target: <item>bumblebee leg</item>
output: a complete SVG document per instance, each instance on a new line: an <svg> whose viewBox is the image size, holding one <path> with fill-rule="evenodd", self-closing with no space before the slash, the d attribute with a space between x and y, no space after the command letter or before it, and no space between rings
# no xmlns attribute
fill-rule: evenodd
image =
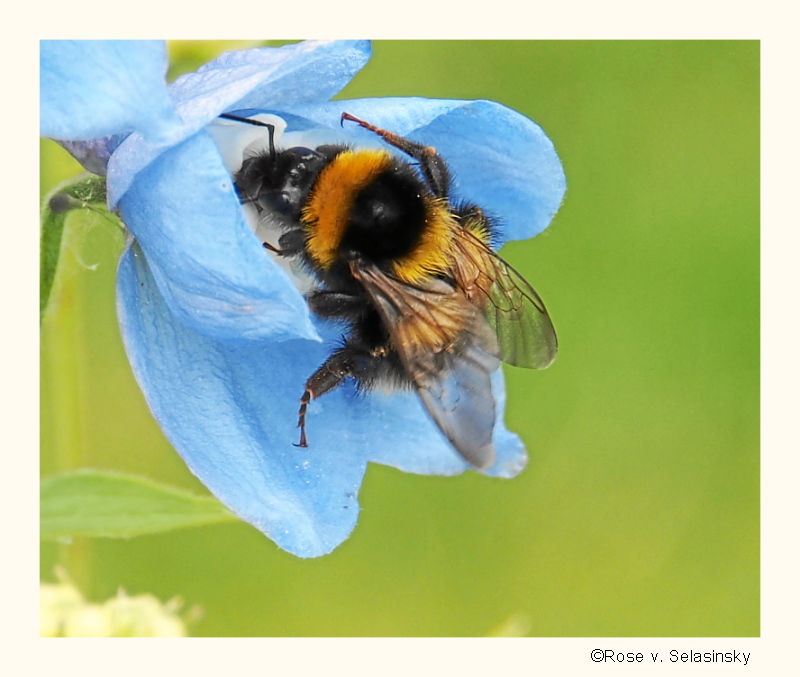
<svg viewBox="0 0 800 677"><path fill-rule="evenodd" d="M320 397L341 385L345 378L353 374L354 364L354 358L362 353L350 347L346 346L331 355L322 366L317 369L307 381L305 385L305 390L300 400L300 406L298 414L298 426L301 432L300 441L296 446L308 447L305 431L305 418L308 405L311 400Z"/></svg>
<svg viewBox="0 0 800 677"><path fill-rule="evenodd" d="M263 247L279 256L283 255L284 254L283 250L282 250L267 242L263 242Z"/></svg>
<svg viewBox="0 0 800 677"><path fill-rule="evenodd" d="M316 290L306 294L306 300L311 311L321 317L333 317L341 319L354 321L360 319L368 310L363 296L346 292L326 290Z"/></svg>
<svg viewBox="0 0 800 677"><path fill-rule="evenodd" d="M395 133L377 127L345 112L341 117L341 121L347 120L355 122L364 128L378 135L391 145L402 151L420 163L421 170L432 191L436 197L448 198L450 183L450 176L446 164L433 147L413 142Z"/></svg>
<svg viewBox="0 0 800 677"><path fill-rule="evenodd" d="M305 237L301 229L296 229L283 234L279 239L277 247L267 242L262 243L264 248L280 256L290 257L299 255L304 250L305 244Z"/></svg>
<svg viewBox="0 0 800 677"><path fill-rule="evenodd" d="M455 209L455 212L460 218L465 219L471 218L483 222L487 221L485 213L481 208L476 205L468 204L464 204Z"/></svg>
<svg viewBox="0 0 800 677"><path fill-rule="evenodd" d="M299 417L298 426L301 432L299 443L294 446L296 446L304 448L308 446L305 432L305 417L308 404L314 396L311 390L307 387L300 401Z"/></svg>
<svg viewBox="0 0 800 677"><path fill-rule="evenodd" d="M296 228L282 234L279 239L278 244L285 256L296 256L303 252L305 248L305 234L302 228Z"/></svg>

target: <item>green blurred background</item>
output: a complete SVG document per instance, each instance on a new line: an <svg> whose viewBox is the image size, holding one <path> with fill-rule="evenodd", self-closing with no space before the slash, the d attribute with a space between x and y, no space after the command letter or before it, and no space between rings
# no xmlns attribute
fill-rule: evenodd
<svg viewBox="0 0 800 677"><path fill-rule="evenodd" d="M360 493L362 516L352 537L330 555L314 560L297 560L246 524L223 525L128 540L77 539L70 545L42 544L41 575L51 581L55 564L64 564L91 601L106 599L121 585L131 594L150 592L164 599L177 595L205 610L191 634L221 636L472 636L504 631L539 636L751 636L759 634L759 51L758 42L545 42L378 41L371 61L339 98L404 95L497 100L537 121L551 137L566 169L568 188L565 203L548 231L531 241L509 244L502 252L543 295L559 332L561 350L557 362L545 373L508 368L508 426L524 437L531 459L523 474L510 482L469 473L455 478L421 477L371 465ZM110 227L79 230L75 245L84 269L62 281L63 322L44 326L42 342L42 474L83 466L132 472L205 493L154 424L128 368L116 327L113 284L122 237ZM242 43L178 42L170 45L174 76ZM80 169L58 146L42 142L42 192ZM82 440L81 458L59 456L55 441L65 429ZM56 403L74 402L68 418ZM64 345L79 347L64 360Z"/></svg>

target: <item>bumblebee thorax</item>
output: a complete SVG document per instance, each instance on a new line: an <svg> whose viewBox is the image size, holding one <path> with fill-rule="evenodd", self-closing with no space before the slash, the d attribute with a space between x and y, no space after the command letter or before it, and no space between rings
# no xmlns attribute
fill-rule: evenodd
<svg viewBox="0 0 800 677"><path fill-rule="evenodd" d="M449 229L453 220L444 201L435 199L410 164L398 160L385 150L346 150L335 157L318 176L301 217L307 232L307 251L312 260L323 269L328 269L338 260L362 257L389 268L396 276L409 282L414 282L444 269L449 248Z"/></svg>

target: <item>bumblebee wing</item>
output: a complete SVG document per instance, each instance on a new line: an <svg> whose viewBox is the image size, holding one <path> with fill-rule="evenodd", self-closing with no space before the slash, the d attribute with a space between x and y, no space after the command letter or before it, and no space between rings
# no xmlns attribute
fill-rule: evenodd
<svg viewBox="0 0 800 677"><path fill-rule="evenodd" d="M495 424L495 405L492 394L490 375L499 365L498 359L472 345L467 347L457 356L445 354L441 370L437 373L414 378L421 401L432 418L461 456L472 465L483 470L494 464L495 452L492 437Z"/></svg>
<svg viewBox="0 0 800 677"><path fill-rule="evenodd" d="M495 410L490 377L499 365L496 337L480 311L456 288L440 280L432 280L420 286L407 285L387 275L368 262L360 261L350 265L355 278L361 282L379 313L389 334L392 344L428 413L461 456L476 468L487 468L494 462L495 454L492 438L495 421Z"/></svg>
<svg viewBox="0 0 800 677"><path fill-rule="evenodd" d="M548 367L557 355L557 340L555 330L542 300L533 288L522 276L471 232L463 227L455 231L454 242L455 252L452 272L457 286L461 287L469 299L482 309L497 338L499 349L498 355L503 361L516 366L540 369Z"/></svg>

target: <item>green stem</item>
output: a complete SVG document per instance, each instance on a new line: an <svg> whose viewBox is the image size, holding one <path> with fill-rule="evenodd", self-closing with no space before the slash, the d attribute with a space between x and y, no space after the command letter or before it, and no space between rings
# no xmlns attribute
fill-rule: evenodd
<svg viewBox="0 0 800 677"><path fill-rule="evenodd" d="M87 377L86 360L89 354L85 333L85 277L82 265L79 261L78 218L69 218L65 226L57 274L54 282L51 301L42 326L42 364L46 381L46 398L43 402L47 410L41 413L51 421L51 440L53 447L53 463L57 473L87 466L87 440L84 409L86 400L83 385ZM76 538L70 543L61 546L59 560L83 592L89 595L89 540L84 538Z"/></svg>

